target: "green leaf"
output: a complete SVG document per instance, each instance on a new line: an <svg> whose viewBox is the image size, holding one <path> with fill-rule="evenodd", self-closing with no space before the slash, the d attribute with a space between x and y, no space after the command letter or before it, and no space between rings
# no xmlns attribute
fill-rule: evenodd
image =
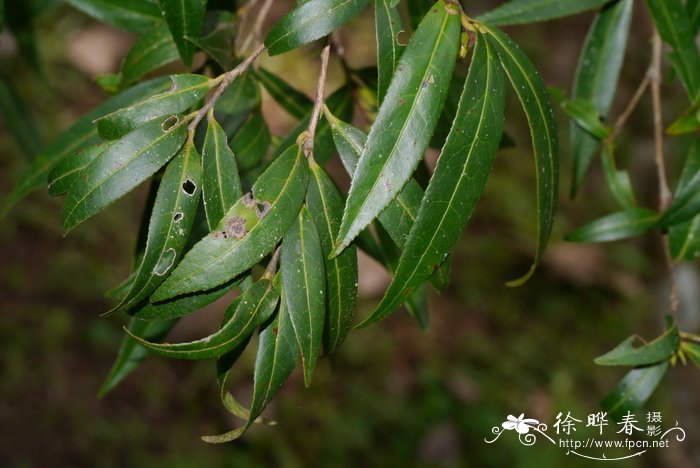
<svg viewBox="0 0 700 468"><path fill-rule="evenodd" d="M235 37L237 31L236 26L233 22L225 21L217 24L216 28L208 34L199 38L187 37L188 40L207 54L212 59L224 70L229 70L233 68L233 56Z"/></svg>
<svg viewBox="0 0 700 468"><path fill-rule="evenodd" d="M158 23L155 27L141 35L132 46L124 60L121 71L121 87L124 88L138 80L145 75L167 64L177 60L178 56L178 51L167 27L164 23Z"/></svg>
<svg viewBox="0 0 700 468"><path fill-rule="evenodd" d="M231 114L243 113L249 111L258 107L261 101L261 96L256 77L250 72L246 72L240 76L229 86L221 97L217 101L215 107L216 113ZM217 120L221 122L220 118L217 114ZM222 124L222 127L226 128L226 126Z"/></svg>
<svg viewBox="0 0 700 468"><path fill-rule="evenodd" d="M256 76L275 101L281 105L289 114L298 119L304 118L312 109L313 103L306 95L289 85L283 80L277 76L261 67L256 73Z"/></svg>
<svg viewBox="0 0 700 468"><path fill-rule="evenodd" d="M214 80L202 75L185 74L183 75L171 75L172 85L169 91L154 96L125 108L118 110L100 118L95 121L100 136L107 140L115 140L120 138L145 123L162 116L182 113L195 104L209 91L214 84Z"/></svg>
<svg viewBox="0 0 700 468"><path fill-rule="evenodd" d="M172 116L154 120L135 130L113 144L82 171L83 182L73 186L66 198L62 213L62 224L66 232L100 211L133 189L152 175L170 160L183 144L186 134L186 122L177 116Z"/></svg>
<svg viewBox="0 0 700 468"><path fill-rule="evenodd" d="M623 208L628 209L632 209L636 207L636 202L629 174L626 170L618 170L615 161L614 150L611 145L604 145L602 153L602 163L604 175L606 179L607 184L613 195Z"/></svg>
<svg viewBox="0 0 700 468"><path fill-rule="evenodd" d="M329 34L348 22L362 11L367 4L369 0L311 0L295 8L272 27L265 39L265 43L271 56L286 52L318 39Z"/></svg>
<svg viewBox="0 0 700 468"><path fill-rule="evenodd" d="M612 350L605 354L596 358L594 362L599 365L628 366L638 366L652 364L667 360L678 351L680 344L680 337L676 326L672 317L667 317L667 329L663 334L647 344L637 336L630 336ZM642 346L635 347L634 345L641 341Z"/></svg>
<svg viewBox="0 0 700 468"><path fill-rule="evenodd" d="M578 229L566 236L566 240L572 242L608 242L637 236L645 233L655 226L658 220L658 214L650 210L642 208L635 208L628 210L615 213L605 216Z"/></svg>
<svg viewBox="0 0 700 468"><path fill-rule="evenodd" d="M259 165L262 161L271 143L271 135L261 111L254 111L249 116L247 120L230 141L231 148L236 156L236 160L241 171L247 171Z"/></svg>
<svg viewBox="0 0 700 468"><path fill-rule="evenodd" d="M398 36L403 30L400 16L396 7L391 5L391 0L375 0L375 24L377 51L378 85L377 93L378 103L382 102L389 86L390 82L405 46L399 42Z"/></svg>
<svg viewBox="0 0 700 468"><path fill-rule="evenodd" d="M139 344L128 336L125 336L120 347L116 360L107 377L100 388L98 395L101 398L111 391L133 371L138 367L143 360L149 353L147 349ZM150 322L139 321L132 318L128 325L129 332L133 335L149 341L156 341L161 339L170 331L177 321L173 320Z"/></svg>
<svg viewBox="0 0 700 468"><path fill-rule="evenodd" d="M530 23L549 20L580 13L601 6L611 0L512 0L478 17L477 20L486 22L492 25L504 25Z"/></svg>
<svg viewBox="0 0 700 468"><path fill-rule="evenodd" d="M65 131L34 158L32 164L23 175L10 193L3 201L0 211L0 218L4 217L15 204L31 192L45 186L47 176L56 163L84 148L99 142L96 128L93 124L94 120L122 107L127 106L157 92L167 89L169 81L165 76L140 84L109 99L81 118Z"/></svg>
<svg viewBox="0 0 700 468"><path fill-rule="evenodd" d="M279 294L269 279L261 279L255 283L251 289L244 293L241 300L233 304L235 311L231 315L230 320L218 331L202 339L186 343L168 344L152 343L128 332L137 342L155 354L165 357L192 360L208 359L218 357L235 348L250 336L256 327L268 319L274 311L279 300Z"/></svg>
<svg viewBox="0 0 700 468"><path fill-rule="evenodd" d="M188 142L181 151L168 165L161 181L153 208L148 230L148 238L144 254L129 292L112 311L124 310L148 298L164 280L179 260L193 225L201 193L202 181L202 171L201 162L193 143Z"/></svg>
<svg viewBox="0 0 700 468"><path fill-rule="evenodd" d="M223 297L226 293L239 284L241 279L237 278L210 290L180 296L176 298L160 302L153 303L145 302L130 310L129 313L136 319L149 321L152 320L166 320L181 317L193 313Z"/></svg>
<svg viewBox="0 0 700 468"><path fill-rule="evenodd" d="M21 153L30 161L39 153L42 148L42 139L32 115L27 105L12 82L10 76L3 72L0 72L0 112L3 118L5 127L14 140L16 149Z"/></svg>
<svg viewBox="0 0 700 468"><path fill-rule="evenodd" d="M127 30L137 32L145 32L163 20L157 6L152 2L141 0L68 0L69 4L100 21Z"/></svg>
<svg viewBox="0 0 700 468"><path fill-rule="evenodd" d="M321 347L325 315L326 290L324 258L317 229L307 207L303 207L285 235L282 244L280 266L282 287L285 291L286 305L294 330L303 364L305 385L310 386L315 365Z"/></svg>
<svg viewBox="0 0 700 468"><path fill-rule="evenodd" d="M529 123L533 146L536 170L538 227L537 248L532 268L522 278L509 282L508 286L517 286L525 283L534 272L550 237L557 203L559 179L559 160L558 135L553 113L546 89L537 71L522 50L504 33L488 26L484 26L489 34L487 38L498 53L503 67L520 101Z"/></svg>
<svg viewBox="0 0 700 468"><path fill-rule="evenodd" d="M604 139L612 133L612 129L602 123L601 117L593 103L590 100L582 98L574 98L576 99L566 100L561 103L562 108L577 125L591 135L600 140Z"/></svg>
<svg viewBox="0 0 700 468"><path fill-rule="evenodd" d="M459 239L483 191L498 148L503 126L504 104L504 86L502 74L495 50L481 35L477 35L473 58L464 87L456 117L420 207L416 221L412 228L393 280L379 306L360 326L365 326L390 314L395 308L439 267Z"/></svg>
<svg viewBox="0 0 700 468"><path fill-rule="evenodd" d="M53 196L59 195L68 192L76 182L81 183L83 171L110 146L110 143L101 143L78 151L72 155L65 158L58 163L49 174L48 179L48 193Z"/></svg>
<svg viewBox="0 0 700 468"><path fill-rule="evenodd" d="M669 227L668 242L670 253L674 260L678 261L695 259L700 251L700 215L696 215L693 219ZM688 185L691 181L700 171L700 140L696 140L687 157L678 185L676 192L676 197L687 190Z"/></svg>
<svg viewBox="0 0 700 468"><path fill-rule="evenodd" d="M357 255L355 247L351 246L340 255L332 259L328 258L333 250L333 242L339 230L344 203L341 195L328 174L315 161L311 161L309 186L306 201L309 211L312 215L319 235L326 272L326 317L323 335L323 346L326 354L332 355L348 334L354 316L357 294L358 269L357 264Z"/></svg>
<svg viewBox="0 0 700 468"><path fill-rule="evenodd" d="M668 134L673 136L696 132L700 131L700 98L698 98L689 109L685 112L670 125L667 130Z"/></svg>
<svg viewBox="0 0 700 468"><path fill-rule="evenodd" d="M628 373L601 402L602 407L613 419L618 421L630 411L633 412L639 410L653 392L660 382L668 367L668 362L665 361L660 363L644 367L635 368Z"/></svg>
<svg viewBox="0 0 700 468"><path fill-rule="evenodd" d="M270 165L252 187L252 194L247 194L232 207L215 230L201 240L192 248L170 276L154 294L151 301L160 301L180 295L213 288L237 276L251 268L274 248L296 217L305 196L308 183L308 165L300 148L296 146L290 148Z"/></svg>
<svg viewBox="0 0 700 468"><path fill-rule="evenodd" d="M679 185L672 203L659 219L659 225L662 229L681 224L691 220L691 219L700 214L700 140L696 140L689 152Z"/></svg>
<svg viewBox="0 0 700 468"><path fill-rule="evenodd" d="M228 146L225 132L211 115L209 116L207 130L202 152L203 190L203 198L209 229L213 230L221 221L229 210L242 195L242 189L234 154Z"/></svg>
<svg viewBox="0 0 700 468"><path fill-rule="evenodd" d="M696 44L691 21L683 5L680 0L645 0L646 4L659 34L664 42L668 43L673 50L669 54L669 58L673 67L680 77L692 101L700 96L700 55Z"/></svg>
<svg viewBox="0 0 700 468"><path fill-rule="evenodd" d="M171 33L181 57L186 66L190 67L192 63L192 59L195 49L195 45L186 38L198 38L206 6L206 0L158 0L161 11Z"/></svg>
<svg viewBox="0 0 700 468"><path fill-rule="evenodd" d="M693 35L697 35L700 30L700 0L686 0L686 9L691 22Z"/></svg>
<svg viewBox="0 0 700 468"><path fill-rule="evenodd" d="M447 93L459 45L460 17L456 7L440 0L427 15L411 39L400 60L385 99L370 132L357 168L354 174L334 254L339 254L398 194L409 179L420 161L429 142Z"/></svg>
<svg viewBox="0 0 700 468"><path fill-rule="evenodd" d="M412 178L406 184L396 197L378 216L378 221L387 232L399 249L404 249L405 245L418 214L418 210L424 195L423 190L416 180ZM359 160L368 136L361 130L335 117L329 110L325 114L330 123L334 141L342 162L348 174L352 177L356 170ZM446 266L441 268L431 277L431 281L438 291L443 289L446 275L442 272L449 271L450 260L446 260L442 263Z"/></svg>
<svg viewBox="0 0 700 468"><path fill-rule="evenodd" d="M687 341L683 341L681 345L681 349L684 354L688 356L693 363L700 368L700 344L693 342Z"/></svg>
<svg viewBox="0 0 700 468"><path fill-rule="evenodd" d="M411 26L413 30L416 30L423 19L431 7L432 3L434 3L429 0L406 0L406 8L407 8ZM395 0L392 0L393 6L397 6Z"/></svg>

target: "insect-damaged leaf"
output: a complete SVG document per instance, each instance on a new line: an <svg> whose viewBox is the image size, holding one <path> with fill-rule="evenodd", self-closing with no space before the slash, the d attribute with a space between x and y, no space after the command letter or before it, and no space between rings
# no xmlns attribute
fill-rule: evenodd
<svg viewBox="0 0 700 468"><path fill-rule="evenodd" d="M139 337L132 335L134 339L154 353L165 357L194 360L214 358L222 355L238 346L252 334L255 328L268 319L274 311L279 299L279 294L269 279L261 279L242 295L241 300L237 301L232 305L236 309L231 315L231 319L217 332L202 339L186 343L168 344L151 343Z"/></svg>
<svg viewBox="0 0 700 468"><path fill-rule="evenodd" d="M447 93L459 45L460 25L459 11L454 5L439 1L429 12L411 39L399 62L386 96L370 132L357 168L354 174L338 238L335 254L340 253L392 200L402 189L420 161L429 142Z"/></svg>
<svg viewBox="0 0 700 468"><path fill-rule="evenodd" d="M343 199L330 177L314 160L310 162L310 178L306 202L319 234L325 266L326 276L326 316L323 337L324 352L331 355L343 341L347 335L353 319L357 295L357 287L358 273L356 248L352 245L340 255L332 259L328 258L333 249L333 243L341 222L343 207Z"/></svg>
<svg viewBox="0 0 700 468"><path fill-rule="evenodd" d="M143 76L167 64L177 60L178 56L178 52L171 35L167 27L164 23L159 23L158 25L141 35L134 44L125 58L122 66L120 87L125 87L136 81Z"/></svg>
<svg viewBox="0 0 700 468"><path fill-rule="evenodd" d="M192 61L192 57L196 48L194 44L186 39L189 38L198 38L206 6L206 0L158 0L160 8L174 40L176 44L181 57L186 66L191 66Z"/></svg>
<svg viewBox="0 0 700 468"><path fill-rule="evenodd" d="M103 139L110 140L118 139L145 123L162 116L181 113L198 102L211 88L214 83L210 78L200 75L188 74L184 75L171 75L172 86L167 92L159 94L95 120L99 134Z"/></svg>
<svg viewBox="0 0 700 468"><path fill-rule="evenodd" d="M650 210L642 208L634 208L629 210L610 214L579 228L567 236L565 239L571 242L608 242L632 237L643 234L655 226L658 219L658 214Z"/></svg>
<svg viewBox="0 0 700 468"><path fill-rule="evenodd" d="M517 94L527 118L532 138L536 169L538 236L534 262L529 272L519 279L509 282L508 286L517 286L523 284L533 274L550 237L557 202L559 177L558 135L551 106L546 89L537 71L522 50L503 31L482 24L488 34L487 39L498 53L504 70Z"/></svg>
<svg viewBox="0 0 700 468"><path fill-rule="evenodd" d="M67 0L71 5L98 20L129 31L142 32L146 31L162 20L160 12L158 8L153 2L141 0Z"/></svg>
<svg viewBox="0 0 700 468"><path fill-rule="evenodd" d="M219 224L229 210L242 195L242 191L235 157L228 145L226 135L223 129L210 114L204 143L202 151L203 197L208 226L211 231Z"/></svg>
<svg viewBox="0 0 700 468"><path fill-rule="evenodd" d="M382 102L387 90L399 59L406 45L400 43L399 36L403 30L399 13L397 7L391 5L391 0L375 0L375 25L377 48L377 63L378 75L377 98L379 103Z"/></svg>
<svg viewBox="0 0 700 468"><path fill-rule="evenodd" d="M633 4L632 0L621 0L606 5L595 18L586 38L579 60L572 90L572 99L588 99L602 117L607 117L615 93L627 43ZM570 195L574 196L582 183L593 156L600 143L587 133L573 121L570 126L570 138L573 161L573 177Z"/></svg>
<svg viewBox="0 0 700 468"><path fill-rule="evenodd" d="M116 311L131 307L148 298L163 281L178 262L193 225L201 193L202 181L201 162L193 143L188 142L177 156L169 163L161 180L150 220L145 251L129 292L112 311Z"/></svg>
<svg viewBox="0 0 700 468"><path fill-rule="evenodd" d="M313 41L329 34L348 22L363 10L367 4L369 0L311 0L298 6L272 27L265 40L265 44L270 55L277 55Z"/></svg>
<svg viewBox="0 0 700 468"><path fill-rule="evenodd" d="M151 301L160 301L180 295L213 288L235 277L248 270L273 249L296 217L305 196L308 183L308 165L300 148L294 145L274 161L253 185L251 194L244 195L228 212L216 229L197 243L186 255L170 276L152 296Z"/></svg>
<svg viewBox="0 0 700 468"><path fill-rule="evenodd" d="M504 86L502 74L496 53L483 36L478 34L472 62L466 79L457 114L420 207L416 221L412 228L393 280L379 306L360 326L365 326L386 316L402 303L405 297L429 277L442 262L455 244L468 221L483 191L498 148L503 126L504 100Z"/></svg>
<svg viewBox="0 0 700 468"><path fill-rule="evenodd" d="M177 116L171 116L153 120L135 130L113 144L99 157L83 170L82 177L84 182L73 186L66 198L62 213L62 222L66 232L98 212L130 191L153 174L172 158L182 145L186 135L186 122Z"/></svg>
<svg viewBox="0 0 700 468"><path fill-rule="evenodd" d="M84 148L97 143L100 141L93 121L115 110L141 100L155 93L166 90L170 80L166 77L161 77L137 85L109 99L81 118L59 136L33 159L32 164L23 175L10 193L3 201L0 211L0 219L19 201L29 193L44 186L47 176L56 163Z"/></svg>
<svg viewBox="0 0 700 468"><path fill-rule="evenodd" d="M668 361L664 361L659 363L648 366L635 368L628 373L601 402L602 408L615 420L619 420L630 411L634 412L640 408L653 392L660 382L668 367Z"/></svg>
<svg viewBox="0 0 700 468"><path fill-rule="evenodd" d="M305 385L310 385L316 361L321 347L325 315L326 292L324 259L319 237L315 224L307 208L303 207L285 235L282 244L280 266L282 286L285 292L286 305L294 330L303 363Z"/></svg>
<svg viewBox="0 0 700 468"><path fill-rule="evenodd" d="M575 14L604 5L611 0L512 0L495 9L480 16L476 19L495 25L503 25L529 23L548 20L558 18Z"/></svg>

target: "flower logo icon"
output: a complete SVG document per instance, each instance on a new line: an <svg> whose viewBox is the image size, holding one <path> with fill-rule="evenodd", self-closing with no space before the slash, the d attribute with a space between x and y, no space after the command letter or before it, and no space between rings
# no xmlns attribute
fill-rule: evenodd
<svg viewBox="0 0 700 468"><path fill-rule="evenodd" d="M521 413L517 418L512 415L507 415L507 421L503 422L502 425L503 429L508 430L516 430L520 434L527 434L531 427L536 427L539 423L537 419L524 418L524 413Z"/></svg>

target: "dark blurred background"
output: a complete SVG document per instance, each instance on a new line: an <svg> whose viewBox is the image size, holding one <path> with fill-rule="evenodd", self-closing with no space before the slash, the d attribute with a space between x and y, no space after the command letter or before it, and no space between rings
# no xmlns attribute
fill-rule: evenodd
<svg viewBox="0 0 700 468"><path fill-rule="evenodd" d="M559 410L581 418L599 410L599 401L627 371L593 365L594 359L634 332L651 339L662 331L667 289L659 237L652 235L631 241L600 245L572 245L561 240L573 228L615 209L596 163L583 191L575 201L567 200L570 166L566 117L557 112L562 136L562 196L552 243L537 274L522 288L510 289L503 284L528 269L535 240L534 175L527 126L511 94L506 127L518 144L500 154L483 198L455 254L451 287L441 296L431 295L430 327L424 333L403 310L369 329L353 331L333 361L321 359L311 388L305 390L301 376L295 372L266 413L278 422L277 427L255 426L239 441L218 447L201 443L199 436L223 432L240 424L219 405L213 362L182 362L153 357L103 400L95 397L121 343L123 318L98 318L111 304L102 294L128 275L145 192L143 187L64 238L60 226L60 200L38 192L17 206L0 224L0 453L3 466L271 466L294 467L339 466L499 467L588 466L595 464L539 442L533 447L522 446L513 434L506 434L491 446L483 441L510 414L523 414L552 425ZM6 29L0 39L0 67L22 100L25 114L37 126L31 141L44 144L107 95L94 83L97 75L116 72L134 37L93 21L63 3L45 10L35 23L39 72L18 53L17 41ZM696 367L680 365L670 371L643 411L663 411L665 427L677 421L688 433L685 441L612 466L700 466L700 380ZM594 14L583 14L545 24L507 29L526 50L549 84L569 89L582 42ZM656 208L656 186L652 150L651 103L645 98L621 139L618 157L629 167L641 204ZM649 54L650 22L639 1L613 116L623 108L645 72ZM317 49L311 48L261 62L311 96L316 81ZM372 8L368 9L341 33L352 66L368 66L374 62ZM4 128L0 133L0 195L6 194L28 166L23 152ZM684 297L681 324L686 331L698 332L698 273L695 263L677 271ZM169 338L185 341L209 333L218 323L223 303L183 320ZM369 313L381 294L387 278L378 266L362 259L360 317ZM252 391L253 355L247 354L231 375L232 392L246 402ZM265 95L265 115L273 131L280 136L293 122ZM683 93L675 83L664 84L666 118L677 115L685 106ZM667 146L670 174L677 177L687 142L678 139ZM476 15L500 2L467 1L467 12ZM267 23L280 17L294 2L276 1ZM339 83L331 68L331 89Z"/></svg>

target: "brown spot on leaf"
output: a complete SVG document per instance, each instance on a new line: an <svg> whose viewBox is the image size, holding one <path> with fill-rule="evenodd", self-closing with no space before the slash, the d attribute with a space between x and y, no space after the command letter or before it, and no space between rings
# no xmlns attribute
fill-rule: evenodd
<svg viewBox="0 0 700 468"><path fill-rule="evenodd" d="M227 222L225 234L225 238L232 237L237 239L241 239L247 235L248 231L246 227L245 219L238 216L232 216Z"/></svg>

